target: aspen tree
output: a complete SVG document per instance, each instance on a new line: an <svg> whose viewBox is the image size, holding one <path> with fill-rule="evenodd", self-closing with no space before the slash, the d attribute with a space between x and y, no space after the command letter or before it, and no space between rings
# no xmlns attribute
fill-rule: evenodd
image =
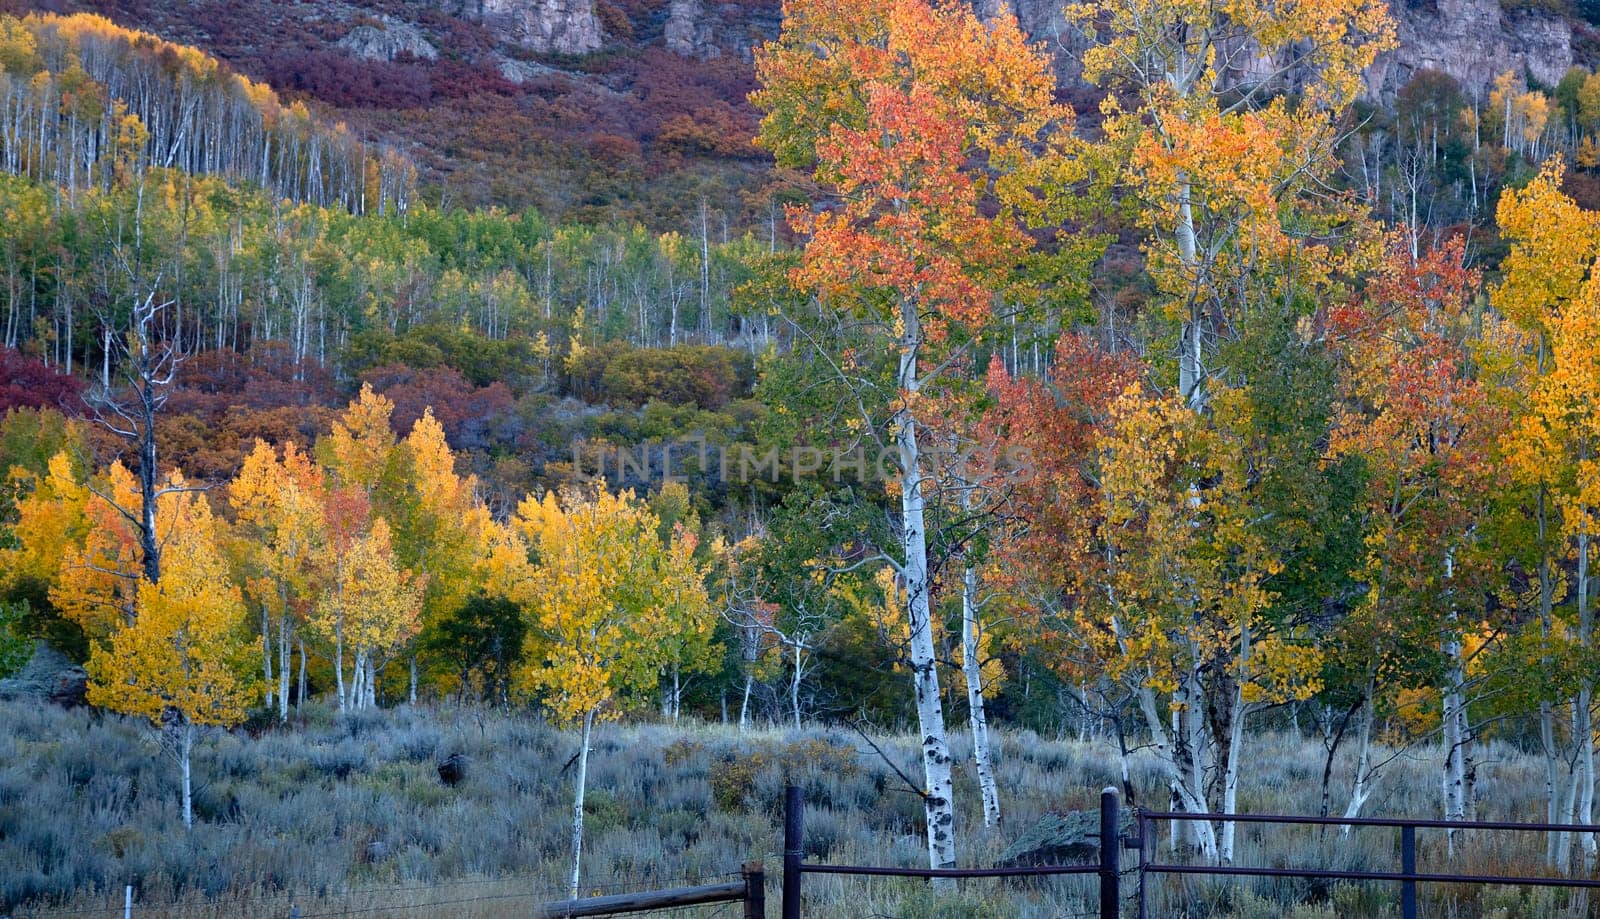
<svg viewBox="0 0 1600 919"><path fill-rule="evenodd" d="M1073 124L1072 110L1056 104L1049 59L1030 47L1009 12L986 25L965 9L913 0L791 0L781 35L756 56L761 88L752 98L765 112L759 141L786 167L807 169L838 201L832 210L791 210L790 222L807 242L790 282L863 336L861 347L829 359L863 417L850 419L859 432L895 458L891 497L898 501L898 546L884 556L903 582L913 689L922 748L924 805L929 863L944 869L956 864L954 786L933 634L930 594L926 429L937 420L928 403L970 359L970 348L992 316L992 305L1032 246L1018 212L1027 208L1023 187L1044 158L1060 155ZM997 215L988 216L983 205L998 198L1004 202ZM1062 155L1056 165L1069 172L1070 160Z"/></svg>
<svg viewBox="0 0 1600 919"><path fill-rule="evenodd" d="M581 726L573 805L571 895L576 899L580 890L584 808L589 748L597 721L616 714L615 703L624 692L647 690L656 685L670 645L685 635L709 630L711 619L702 566L694 559L695 537L679 528L666 540L658 533L659 519L629 491L614 496L601 488L592 493L547 494L542 501L529 497L521 503L512 526L531 549L535 561L524 596L534 651L521 669L520 681L527 690L537 691L558 721Z"/></svg>
<svg viewBox="0 0 1600 919"><path fill-rule="evenodd" d="M248 703L258 688L245 676L250 648L243 625L245 609L239 589L233 585L218 543L217 526L204 496L191 496L172 511L168 561L161 582L138 581L135 619L112 635L108 643L91 645L88 699L92 704L127 714L143 716L173 733L182 779L182 810L185 827L193 824L191 754L200 729L208 726L229 727L243 721Z"/></svg>

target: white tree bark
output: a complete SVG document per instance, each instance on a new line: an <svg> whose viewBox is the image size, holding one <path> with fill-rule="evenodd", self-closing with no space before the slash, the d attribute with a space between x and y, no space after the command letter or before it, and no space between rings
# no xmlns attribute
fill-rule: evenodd
<svg viewBox="0 0 1600 919"><path fill-rule="evenodd" d="M344 666L343 625L341 616L335 627L335 656L334 667L336 678L336 692L340 713L348 711L350 702L345 679Z"/></svg>
<svg viewBox="0 0 1600 919"><path fill-rule="evenodd" d="M271 619L267 604L263 603L261 613L262 659L264 701L264 706L270 709L274 702L274 689L276 682L273 678L273 668L272 663L273 649Z"/></svg>
<svg viewBox="0 0 1600 919"><path fill-rule="evenodd" d="M1234 697L1230 702L1231 710L1230 742L1226 761L1222 766L1224 770L1224 785L1221 813L1232 814L1237 811L1237 793L1243 736L1243 728L1247 711L1243 699L1242 682L1234 687ZM1219 859L1226 864L1233 861L1236 824L1231 821L1223 821L1219 846Z"/></svg>
<svg viewBox="0 0 1600 919"><path fill-rule="evenodd" d="M292 645L293 633L288 615L284 614L280 616L279 631L279 649L277 697L280 722L287 722L290 683L290 674L292 662Z"/></svg>
<svg viewBox="0 0 1600 919"><path fill-rule="evenodd" d="M182 780L182 812L185 829L193 828L193 807L191 758L195 726L185 717L180 729L179 748L179 755Z"/></svg>
<svg viewBox="0 0 1600 919"><path fill-rule="evenodd" d="M900 572L906 594L909 651L924 770L924 803L930 866L936 869L953 867L956 859L952 771L940 690L928 592L927 541L922 469L915 416L904 406L897 411L894 420L901 503L901 536L904 559ZM918 351L921 341L920 317L913 301L903 298L901 309L903 336L897 377L903 405L919 392Z"/></svg>
<svg viewBox="0 0 1600 919"><path fill-rule="evenodd" d="M1154 691L1147 686L1141 686L1138 692L1140 708L1151 736L1153 751L1167 775L1172 802L1175 809L1193 813L1207 812L1203 785L1193 784L1194 774L1181 759L1174 748L1177 744L1168 731L1159 712ZM1214 829L1207 821L1183 821L1192 825L1191 836L1203 856L1209 860L1215 860L1218 851ZM1178 822L1173 821L1173 841L1175 845ZM1174 721L1181 721L1174 711Z"/></svg>
<svg viewBox="0 0 1600 919"><path fill-rule="evenodd" d="M963 669L966 686L975 765L983 804L985 827L992 828L1000 825L1001 813L984 701L981 653L981 629L976 572L969 566L963 571L963 633Z"/></svg>
<svg viewBox="0 0 1600 919"><path fill-rule="evenodd" d="M1595 767L1595 747L1592 720L1593 681L1586 676L1580 682L1575 709L1574 737L1579 746L1581 776L1577 806L1577 823L1592 824L1594 806L1596 780ZM1587 651L1591 643L1593 626L1590 596L1589 557L1591 538L1584 529L1578 535L1577 582L1580 648ZM1597 847L1595 834L1585 832L1580 838L1585 856L1585 868L1593 868L1596 859Z"/></svg>
<svg viewBox="0 0 1600 919"><path fill-rule="evenodd" d="M803 650L801 642L797 641L794 644L794 656L793 671L790 686L791 706L794 726L798 731L802 726L802 713L800 701L800 692L803 676L803 661L802 654Z"/></svg>
<svg viewBox="0 0 1600 919"><path fill-rule="evenodd" d="M748 712L753 683L753 675L747 671L745 675L744 684L740 706L738 724L740 733L745 733L748 728Z"/></svg>
<svg viewBox="0 0 1600 919"><path fill-rule="evenodd" d="M583 716L580 750L578 754L572 822L572 853L573 863L569 888L570 898L575 899L579 898L581 874L581 860L584 820L584 800L586 787L588 754L596 712L590 710Z"/></svg>
<svg viewBox="0 0 1600 919"><path fill-rule="evenodd" d="M1461 702L1460 642L1452 639L1446 643L1446 655L1450 662L1446 675L1446 685L1441 693L1442 709L1442 733L1445 757L1441 774L1444 820L1459 821L1466 819L1464 749L1466 740L1461 731L1462 720L1458 708ZM1447 850L1454 855L1455 830L1446 830Z"/></svg>
<svg viewBox="0 0 1600 919"><path fill-rule="evenodd" d="M1376 785L1375 777L1371 776L1371 740L1374 717L1374 690L1373 679L1369 677L1367 693L1362 706L1362 721L1358 736L1358 751L1351 795L1344 813L1344 818L1351 819L1359 816L1361 811ZM1342 828L1343 835L1349 836L1352 826L1347 825Z"/></svg>

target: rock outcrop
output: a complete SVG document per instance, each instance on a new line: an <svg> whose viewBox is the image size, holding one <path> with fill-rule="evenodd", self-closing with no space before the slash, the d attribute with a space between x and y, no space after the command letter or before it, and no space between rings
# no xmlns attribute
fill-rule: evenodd
<svg viewBox="0 0 1600 919"><path fill-rule="evenodd" d="M538 53L582 54L598 50L605 39L593 0L443 0L442 5L447 12L480 22L499 39Z"/></svg>
<svg viewBox="0 0 1600 919"><path fill-rule="evenodd" d="M1100 814L1099 810L1082 810L1045 815L1013 841L999 856L996 865L1003 867L1062 865L1080 863L1097 859L1099 854ZM1121 828L1124 835L1131 830L1131 813L1123 811Z"/></svg>
<svg viewBox="0 0 1600 919"><path fill-rule="evenodd" d="M1389 101L1417 70L1438 70L1455 78L1469 95L1482 98L1497 75L1510 71L1553 87L1574 63L1573 32L1570 22L1559 14L1536 11L1505 12L1499 0L1440 0L1427 4L1396 3L1393 8L1398 24L1399 47L1378 60L1368 73L1369 96Z"/></svg>
<svg viewBox="0 0 1600 919"><path fill-rule="evenodd" d="M709 60L728 54L747 61L752 59L754 50L759 44L777 36L782 19L778 2L758 3L725 2L712 5L703 0L670 0L663 36L667 49L683 56Z"/></svg>
<svg viewBox="0 0 1600 919"><path fill-rule="evenodd" d="M671 0L668 19L665 24L664 39L668 49L683 56L710 59L720 56L721 49L716 42L711 20L706 14L701 0Z"/></svg>
<svg viewBox="0 0 1600 919"><path fill-rule="evenodd" d="M27 699L52 703L70 708L86 703L87 675L85 670L42 641L36 643L33 655L20 671L8 679L0 680L0 698Z"/></svg>
<svg viewBox="0 0 1600 919"><path fill-rule="evenodd" d="M393 61L406 56L421 60L436 60L439 52L416 27L400 21L385 17L378 25L358 25L337 42L338 47L358 58L374 61Z"/></svg>
<svg viewBox="0 0 1600 919"><path fill-rule="evenodd" d="M495 60L495 67L500 76L510 83L520 86L542 76L559 72L554 68L529 61L498 55Z"/></svg>

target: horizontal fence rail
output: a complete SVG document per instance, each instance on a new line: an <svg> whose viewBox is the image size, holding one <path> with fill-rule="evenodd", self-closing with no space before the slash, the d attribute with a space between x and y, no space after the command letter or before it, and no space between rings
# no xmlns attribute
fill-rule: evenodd
<svg viewBox="0 0 1600 919"><path fill-rule="evenodd" d="M1490 821L1452 821L1432 819L1319 817L1287 815L1196 813L1137 810L1136 815L1137 837L1129 842L1140 853L1138 902L1140 919L1147 917L1145 878L1148 874L1295 878L1389 882L1401 884L1401 919L1418 919L1418 883L1451 883L1584 889L1600 889L1600 878L1425 872L1418 872L1416 857L1416 830L1421 829L1442 829L1451 833L1471 831L1600 834L1600 825ZM1284 825L1388 828L1400 830L1401 866L1400 871L1374 871L1164 863L1151 858L1151 825L1159 821L1233 823Z"/></svg>
<svg viewBox="0 0 1600 919"><path fill-rule="evenodd" d="M751 862L742 867L742 880L719 884L692 886L544 903L534 915L547 919L617 915L719 903L743 903L745 919L765 919L765 876L761 862Z"/></svg>
<svg viewBox="0 0 1600 919"><path fill-rule="evenodd" d="M801 863L798 870L806 874L819 874L909 877L936 879L958 879L1019 877L1053 875L1098 874L1101 870L1098 865L1020 867L985 869L930 869L812 864Z"/></svg>

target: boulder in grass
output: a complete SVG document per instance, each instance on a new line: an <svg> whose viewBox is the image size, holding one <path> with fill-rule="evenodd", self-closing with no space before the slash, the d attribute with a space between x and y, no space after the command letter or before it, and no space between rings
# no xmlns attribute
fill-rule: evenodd
<svg viewBox="0 0 1600 919"><path fill-rule="evenodd" d="M1098 861L1100 848L1100 810L1078 810L1043 816L1002 852L998 860L999 867L1027 867L1089 863ZM1131 821L1124 812L1121 830L1125 836L1131 827Z"/></svg>
<svg viewBox="0 0 1600 919"><path fill-rule="evenodd" d="M86 670L41 640L36 645L31 658L14 676L0 681L0 698L31 699L52 703L70 708L85 704L88 678Z"/></svg>

